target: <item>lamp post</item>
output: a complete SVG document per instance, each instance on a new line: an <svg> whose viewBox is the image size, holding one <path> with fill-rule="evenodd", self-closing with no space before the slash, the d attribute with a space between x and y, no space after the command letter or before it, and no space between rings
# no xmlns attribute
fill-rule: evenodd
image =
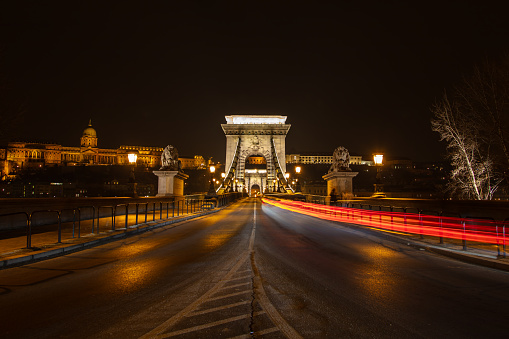
<svg viewBox="0 0 509 339"><path fill-rule="evenodd" d="M226 175L225 174L223 171L221 174L223 189L224 187L224 192L226 192L227 187L224 186L225 180Z"/></svg>
<svg viewBox="0 0 509 339"><path fill-rule="evenodd" d="M290 186L289 181L290 173L286 172L285 175L286 182L288 186Z"/></svg>
<svg viewBox="0 0 509 339"><path fill-rule="evenodd" d="M277 180L273 179L273 193L276 192L276 181Z"/></svg>
<svg viewBox="0 0 509 339"><path fill-rule="evenodd" d="M300 177L301 168L300 166L296 166L295 168L296 176L297 176L296 181L295 193L302 193L299 177Z"/></svg>
<svg viewBox="0 0 509 339"><path fill-rule="evenodd" d="M238 179L235 179L235 192L238 192Z"/></svg>
<svg viewBox="0 0 509 339"><path fill-rule="evenodd" d="M383 154L377 153L373 155L374 163L377 169L376 179L376 183L374 185L374 194L377 195L383 195L383 185L381 182L381 167L383 164Z"/></svg>
<svg viewBox="0 0 509 339"><path fill-rule="evenodd" d="M211 165L209 168L210 174L210 188L209 186L208 196L215 196L216 194L214 184L214 178L213 178L215 170L215 166Z"/></svg>
<svg viewBox="0 0 509 339"><path fill-rule="evenodd" d="M137 160L137 154L135 153L129 153L128 156L128 160L130 165L132 165L131 170L131 174L130 182L132 179L133 187L133 197L138 197L137 194L137 185L135 177L135 168Z"/></svg>

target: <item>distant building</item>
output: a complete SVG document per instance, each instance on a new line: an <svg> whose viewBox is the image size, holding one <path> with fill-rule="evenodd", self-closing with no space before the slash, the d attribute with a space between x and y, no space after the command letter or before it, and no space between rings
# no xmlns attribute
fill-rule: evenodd
<svg viewBox="0 0 509 339"><path fill-rule="evenodd" d="M203 169L207 168L207 162L202 155L196 155L193 157L189 157L183 156L185 157L178 157L181 162L182 169Z"/></svg>
<svg viewBox="0 0 509 339"><path fill-rule="evenodd" d="M139 166L152 167L160 167L163 148L159 147L133 146L122 145L116 149L108 149L98 148L98 139L96 130L92 127L91 120L86 128L84 130L80 139L80 147L70 147L57 144L32 142L9 142L6 148L0 149L0 177L4 179L11 174L16 174L17 171L27 168L53 166L72 166L95 165L129 165L128 154L134 153L138 155L136 163ZM192 158L179 158L183 164L183 168L204 168L205 161L202 156L195 156Z"/></svg>
<svg viewBox="0 0 509 339"><path fill-rule="evenodd" d="M407 169L409 170L413 168L413 163L411 160L407 159L398 159L390 160L390 159L386 161L385 165L391 168L396 169Z"/></svg>
<svg viewBox="0 0 509 339"><path fill-rule="evenodd" d="M289 164L332 164L332 154L324 153L304 153L300 154L286 154L286 163Z"/></svg>
<svg viewBox="0 0 509 339"><path fill-rule="evenodd" d="M333 158L332 154L326 153L304 153L300 154L286 154L286 163L289 164L332 164L332 158ZM350 164L361 165L366 165L370 166L373 165L373 162L369 160L363 160L362 156L350 155Z"/></svg>

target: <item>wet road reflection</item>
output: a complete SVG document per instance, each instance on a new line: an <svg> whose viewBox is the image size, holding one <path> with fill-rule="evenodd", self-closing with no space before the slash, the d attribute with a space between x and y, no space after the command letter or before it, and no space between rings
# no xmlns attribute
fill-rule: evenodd
<svg viewBox="0 0 509 339"><path fill-rule="evenodd" d="M260 200L248 199L213 215L159 229L78 253L26 266L0 271L0 337L5 338L33 337L48 338L71 336L75 338L106 337L137 338L154 332L185 337L251 336L252 331L256 337L284 337L283 333L296 333L307 338L334 337L338 338L485 337L505 337L509 326L499 320L509 315L509 274L447 259L378 237L375 231L349 227L261 204Z"/></svg>

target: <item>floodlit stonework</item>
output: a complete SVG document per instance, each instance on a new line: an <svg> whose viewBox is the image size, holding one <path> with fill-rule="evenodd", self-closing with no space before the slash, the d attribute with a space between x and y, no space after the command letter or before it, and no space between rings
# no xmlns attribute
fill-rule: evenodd
<svg viewBox="0 0 509 339"><path fill-rule="evenodd" d="M184 188L184 182L189 176L180 171L175 171L162 170L153 172L158 178L158 192L157 197L164 197L183 196Z"/></svg>
<svg viewBox="0 0 509 339"><path fill-rule="evenodd" d="M331 196L331 191L333 196L337 196L342 199L344 199L352 197L353 187L352 180L359 172L352 172L349 166L350 158L348 150L344 147L340 146L334 151L332 164L328 173L321 178L327 181L327 196Z"/></svg>
<svg viewBox="0 0 509 339"><path fill-rule="evenodd" d="M278 115L230 115L232 116L225 116L227 123L221 125L227 139L226 146L226 177L222 187L229 186L231 189L236 184L246 187L249 192L252 186L259 185L262 191L273 191L273 181L276 180L280 182L283 187L286 183L284 176L286 170L285 139L291 125L285 123L287 117ZM245 172L246 159L251 157L264 157L266 164L266 172L262 174L258 172L254 173Z"/></svg>

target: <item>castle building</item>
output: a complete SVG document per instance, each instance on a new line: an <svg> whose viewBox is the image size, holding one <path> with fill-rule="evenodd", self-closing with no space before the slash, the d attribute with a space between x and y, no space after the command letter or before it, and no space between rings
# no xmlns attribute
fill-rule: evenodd
<svg viewBox="0 0 509 339"><path fill-rule="evenodd" d="M96 130L93 128L90 120L88 125L83 132L80 141L80 147L70 147L57 144L48 143L18 142L9 142L6 148L0 148L0 178L4 179L23 169L36 167L57 166L78 166L101 165L130 165L128 155L133 153L137 155L136 163L138 166L153 167L160 167L163 148L159 147L132 146L122 145L116 149L106 149L98 147L98 139ZM193 159L181 158L183 168L196 168L202 165L204 161L203 157L196 155Z"/></svg>
<svg viewBox="0 0 509 339"><path fill-rule="evenodd" d="M299 154L286 154L286 163L289 164L332 164L333 158L332 154L326 153L303 153ZM363 160L361 156L354 155L350 155L350 160L349 165L367 165L371 166L373 161L367 160Z"/></svg>

